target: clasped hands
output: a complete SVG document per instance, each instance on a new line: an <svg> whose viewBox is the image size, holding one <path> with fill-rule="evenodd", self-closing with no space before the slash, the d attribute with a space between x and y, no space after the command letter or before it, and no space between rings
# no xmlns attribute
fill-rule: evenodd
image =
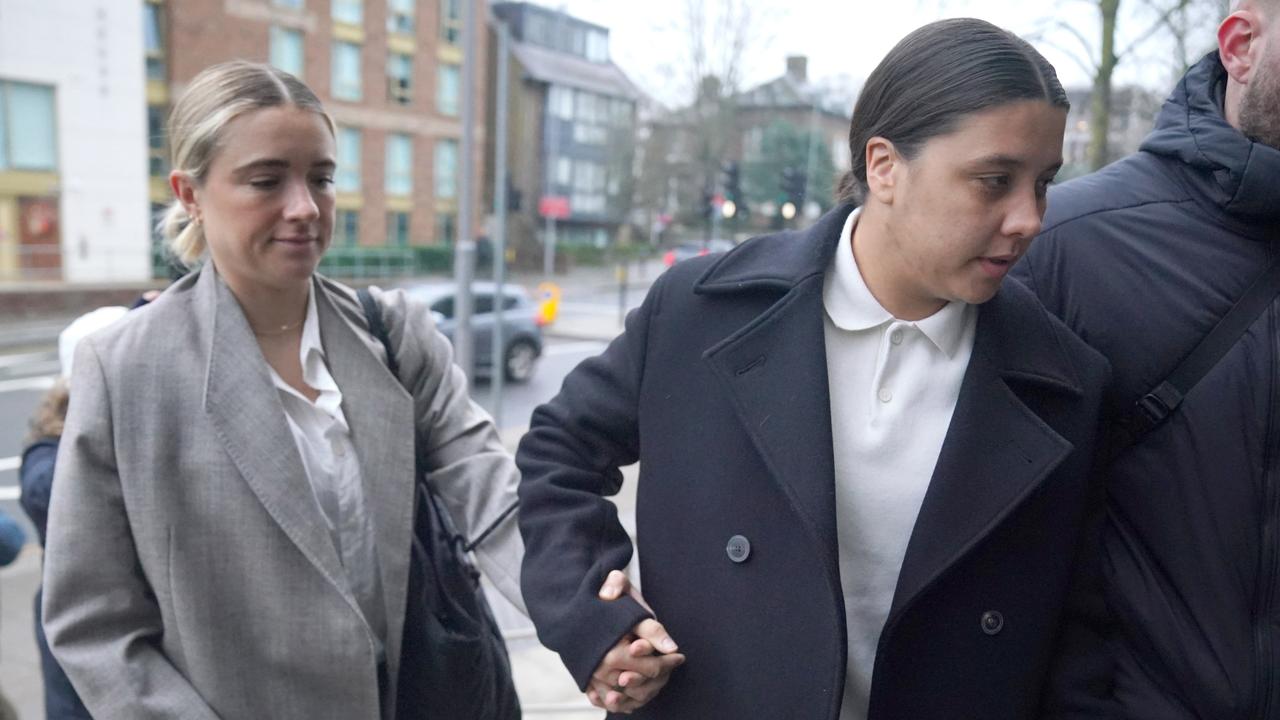
<svg viewBox="0 0 1280 720"><path fill-rule="evenodd" d="M610 649L592 675L586 694L592 705L614 713L630 714L650 701L666 684L672 671L684 662L685 656L679 653L677 645L658 620L644 619ZM615 600L625 595L629 595L652 613L650 608L622 571L614 570L609 573L598 594L601 600Z"/></svg>

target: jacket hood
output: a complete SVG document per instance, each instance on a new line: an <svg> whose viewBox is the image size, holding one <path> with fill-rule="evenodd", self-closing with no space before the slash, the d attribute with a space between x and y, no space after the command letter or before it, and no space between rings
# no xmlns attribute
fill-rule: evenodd
<svg viewBox="0 0 1280 720"><path fill-rule="evenodd" d="M1252 141L1227 123L1223 108L1227 75L1216 50L1204 57L1186 73L1163 106L1154 129L1141 146L1141 150L1177 160L1186 168L1186 180L1199 192L1224 212L1244 222L1280 223L1280 150Z"/></svg>

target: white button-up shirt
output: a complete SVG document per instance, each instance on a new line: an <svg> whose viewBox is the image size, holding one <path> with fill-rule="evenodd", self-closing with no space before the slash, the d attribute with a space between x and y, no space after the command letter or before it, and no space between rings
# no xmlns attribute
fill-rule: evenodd
<svg viewBox="0 0 1280 720"><path fill-rule="evenodd" d="M379 660L383 656L386 631L385 607L376 551L373 520L366 507L361 470L342 407L342 393L327 368L321 339L314 290L309 297L300 346L304 382L320 394L314 403L286 383L273 369L269 368L316 501L343 566L350 589L374 636Z"/></svg>
<svg viewBox="0 0 1280 720"><path fill-rule="evenodd" d="M864 720L867 716L872 674L879 638L890 609L907 546L946 435L972 351L978 308L953 301L928 318L914 322L898 320L880 305L863 280L852 251L852 234L860 212L851 213L824 282L825 340L831 403L840 572L847 619L848 663L840 720Z"/></svg>

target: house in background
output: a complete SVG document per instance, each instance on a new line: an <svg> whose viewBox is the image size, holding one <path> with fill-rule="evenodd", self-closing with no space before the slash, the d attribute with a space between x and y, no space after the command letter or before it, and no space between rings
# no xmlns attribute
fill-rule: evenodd
<svg viewBox="0 0 1280 720"><path fill-rule="evenodd" d="M505 23L510 32L511 50L508 72L508 178L504 184L493 177L493 113L488 114L491 131L486 142L486 196L505 185L509 198L508 237L519 264L537 267L541 262L543 242L550 231L559 245L605 247L616 240L630 213L637 100L641 94L609 56L609 30L545 7L523 2L493 4L494 22ZM496 34L490 29L489 108L495 108ZM548 224L546 213L556 217Z"/></svg>
<svg viewBox="0 0 1280 720"><path fill-rule="evenodd" d="M1161 93L1138 86L1114 87L1112 94L1112 107L1108 140L1108 163L1137 151L1146 135L1151 131L1164 99ZM1091 138L1090 122L1092 92L1090 88L1070 88L1067 93L1071 106L1068 116L1063 150L1064 165L1059 177L1060 182L1090 172L1088 151Z"/></svg>

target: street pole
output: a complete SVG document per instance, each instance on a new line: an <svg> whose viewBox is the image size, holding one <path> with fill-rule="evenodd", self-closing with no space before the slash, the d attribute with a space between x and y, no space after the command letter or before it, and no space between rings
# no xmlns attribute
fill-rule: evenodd
<svg viewBox="0 0 1280 720"><path fill-rule="evenodd" d="M544 105L544 122L548 136L546 147L546 196L552 195L554 187L555 165L558 160L559 144L558 126L553 127L553 113L551 103L551 90L553 86L548 85L547 101ZM556 221L551 212L545 215L543 273L545 281L550 281L554 272L555 259ZM555 37L560 38L565 36L564 8L559 6L555 11L556 15Z"/></svg>
<svg viewBox="0 0 1280 720"><path fill-rule="evenodd" d="M502 407L505 376L504 302L505 294L507 206L507 152L509 33L505 21L495 18L494 23L498 35L495 122L494 260L493 270L495 288L492 360L491 401L493 418L501 429L502 423Z"/></svg>
<svg viewBox="0 0 1280 720"><path fill-rule="evenodd" d="M462 5L464 27L463 40L464 55L463 72L461 162L458 219L458 236L455 246L454 276L456 285L454 346L456 363L463 371L469 384L474 376L474 343L472 329L473 302L472 287L476 249L472 226L472 221L475 208L474 191L475 110L476 46L477 38L475 0L463 0Z"/></svg>

